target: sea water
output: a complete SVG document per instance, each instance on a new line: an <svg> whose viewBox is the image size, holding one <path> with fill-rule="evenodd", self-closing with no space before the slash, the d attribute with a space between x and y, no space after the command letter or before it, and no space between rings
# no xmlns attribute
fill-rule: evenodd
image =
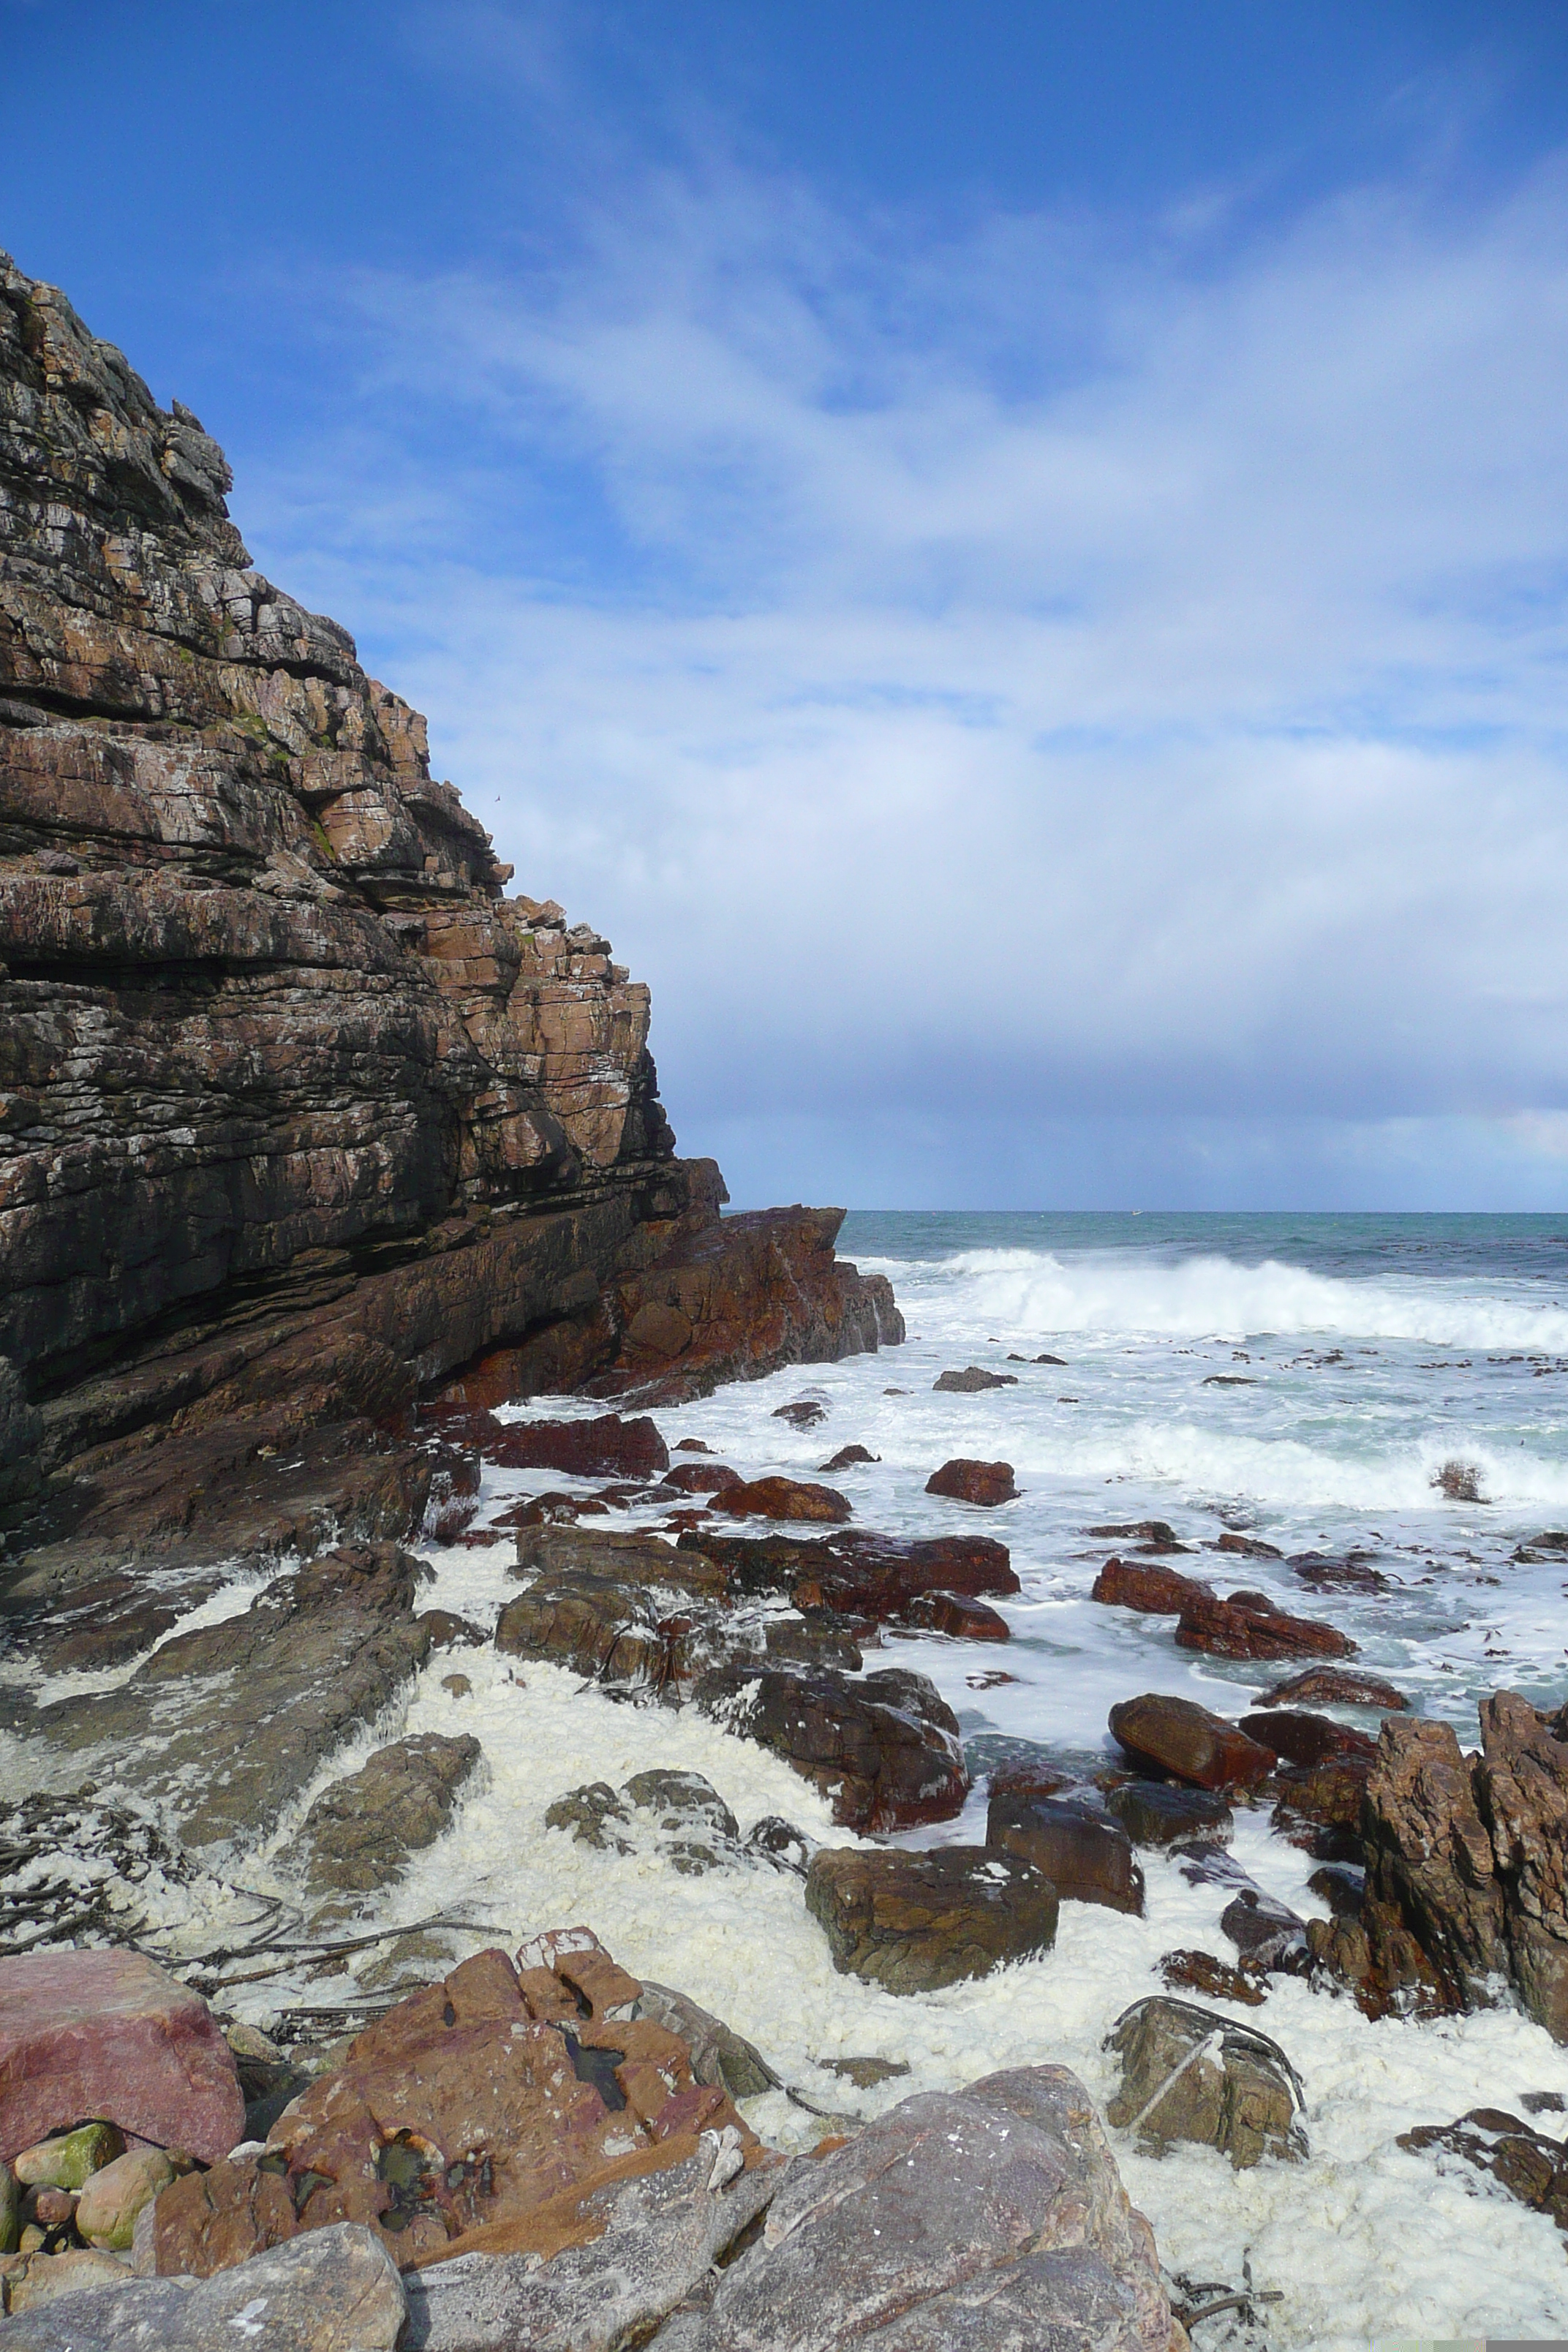
<svg viewBox="0 0 1568 2352"><path fill-rule="evenodd" d="M1088 1528L1162 1517L1194 1555L1174 1563L1227 1591L1243 1584L1350 1632L1365 1664L1475 1746L1477 1697L1502 1685L1554 1704L1568 1696L1568 1563L1531 1540L1568 1523L1568 1218L966 1216L854 1214L840 1251L892 1279L910 1330L905 1347L831 1365L792 1368L655 1416L669 1444L695 1436L743 1474L807 1475L850 1442L880 1458L833 1476L860 1525L911 1535L981 1530L1007 1543L1023 1590L1003 1603L1007 1645L893 1635L866 1664L908 1664L933 1678L957 1712L977 1784L963 1817L913 1835L921 1843L984 1837L984 1773L1001 1757L1033 1750L1088 1760L1109 1754L1108 1707L1138 1691L1180 1692L1237 1717L1292 1668L1226 1663L1177 1650L1172 1622L1092 1603L1091 1580L1113 1544ZM896 1998L837 1973L795 1878L752 1864L683 1877L652 1839L634 1834L630 1854L595 1851L543 1824L550 1801L571 1787L664 1764L705 1773L742 1822L784 1813L819 1843L851 1843L820 1797L778 1759L684 1711L622 1704L564 1672L483 1648L439 1653L383 1720L329 1762L243 1868L134 1894L173 1958L211 1948L237 1915L234 1885L291 1892L282 1858L315 1791L386 1739L427 1730L477 1737L485 1759L450 1831L379 1905L384 1922L460 1915L475 1923L452 1949L585 1922L634 1973L678 1986L730 2021L815 2105L873 2116L915 2090L952 2089L998 2067L1058 2062L1077 2070L1103 2111L1118 2078L1104 2036L1129 2003L1162 1989L1160 1957L1180 1946L1235 1958L1217 1926L1225 1891L1188 1885L1172 1863L1149 1853L1144 1918L1069 1902L1049 1955L925 1997ZM1159 2159L1111 2134L1123 2177L1173 2270L1279 2292L1257 2333L1207 2322L1196 2341L1346 2352L1378 2336L1568 2336L1568 2251L1559 2232L1458 2161L1401 2150L1400 2133L1543 2090L1568 2096L1568 2055L1512 2005L1437 2023L1365 2020L1349 1999L1284 1977L1247 2018L1283 2044L1305 2082L1308 2158L1236 2173L1215 2151L1182 2147ZM509 1546L427 1545L428 1601L489 1625L516 1586ZM1261 1885L1305 1915L1321 1914L1310 1858L1242 1811L1233 1851ZM370 1950L333 1979L269 1978L225 1997L261 2024L299 2000L350 2001L384 1957ZM1012 1462L1021 1497L989 1512L927 1496L929 1475L952 1454ZM1385 1580L1373 1594L1312 1592L1290 1555L1364 1553ZM747 2108L758 2130L784 2144L808 2144L824 2126L776 2093ZM479 1527L531 1491L573 1485L556 1474L486 1470ZM909 2069L873 2092L852 2092L830 2062L875 2055ZM1013 1384L966 1395L934 1391L941 1371L972 1364L1009 1375ZM1228 1528L1275 1546L1280 1559L1232 1559L1206 1549ZM549 1417L604 1410L584 1401L539 1400L511 1412ZM1472 1472L1477 1501L1454 1500L1438 1480L1451 1463ZM776 1414L802 1399L824 1408L807 1431ZM246 1606L255 1589L237 1584L206 1612ZM590 1525L642 1525L661 1514L631 1512Z"/></svg>

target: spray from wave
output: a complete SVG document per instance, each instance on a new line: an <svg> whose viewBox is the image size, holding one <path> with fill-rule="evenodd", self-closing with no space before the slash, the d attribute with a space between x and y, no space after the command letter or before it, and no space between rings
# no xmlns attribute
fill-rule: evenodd
<svg viewBox="0 0 1568 2352"><path fill-rule="evenodd" d="M1216 1255L1164 1264L1095 1253L1064 1260L1050 1253L978 1249L922 1267L923 1306L974 1327L1045 1336L1056 1333L1237 1339L1268 1334L1301 1338L1398 1339L1441 1347L1559 1354L1568 1351L1568 1309L1480 1294L1464 1285L1407 1279L1381 1282L1336 1278L1269 1259L1250 1266Z"/></svg>

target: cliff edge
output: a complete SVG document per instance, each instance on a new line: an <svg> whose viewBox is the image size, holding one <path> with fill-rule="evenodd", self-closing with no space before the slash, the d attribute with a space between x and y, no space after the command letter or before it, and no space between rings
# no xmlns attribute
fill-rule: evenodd
<svg viewBox="0 0 1568 2352"><path fill-rule="evenodd" d="M353 638L256 572L225 504L232 477L220 447L179 402L163 411L120 352L89 334L66 299L0 257L0 1518L11 1591L36 1598L130 1557L310 1542L328 1532L400 1536L418 1516L432 1472L412 1409L445 1389L484 1402L582 1386L669 1401L793 1360L825 1360L903 1337L889 1287L835 1261L840 1212L797 1209L722 1220L717 1166L677 1158L647 1044L650 1003L596 932L548 900L503 894L512 874L449 785L431 779L424 719L360 667Z"/></svg>

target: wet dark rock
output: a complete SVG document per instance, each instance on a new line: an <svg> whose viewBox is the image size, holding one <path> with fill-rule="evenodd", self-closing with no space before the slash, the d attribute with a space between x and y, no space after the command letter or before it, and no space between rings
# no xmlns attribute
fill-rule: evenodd
<svg viewBox="0 0 1568 2352"><path fill-rule="evenodd" d="M1125 1828L1081 1804L994 1790L988 1806L986 1844L1031 1862L1052 1882L1059 1896L1142 1916L1145 1885Z"/></svg>
<svg viewBox="0 0 1568 2352"><path fill-rule="evenodd" d="M374 1752L358 1772L330 1784L312 1804L289 1859L302 1865L309 1891L367 1893L391 1884L401 1875L411 1854L434 1843L449 1825L462 1790L482 1760L479 1740L423 1733Z"/></svg>
<svg viewBox="0 0 1568 2352"><path fill-rule="evenodd" d="M1274 1764L1273 1755L1232 1725L1188 1699L1151 1693L1111 1707L1109 1726L1123 1749L1137 1761L1152 1764L1195 1787L1218 1791L1233 1788L1250 1789L1265 1779Z"/></svg>
<svg viewBox="0 0 1568 2352"><path fill-rule="evenodd" d="M1337 1755L1312 1765L1281 1765L1268 1787L1276 1799L1272 1824L1277 1833L1324 1862L1338 1861L1359 1864L1363 1857L1361 1825L1372 1761L1365 1755Z"/></svg>
<svg viewBox="0 0 1568 2352"><path fill-rule="evenodd" d="M753 1538L704 1530L700 1537L682 1540L681 1549L699 1549L729 1577L728 1590L735 1598L788 1597L799 1610L827 1608L847 1618L879 1623L899 1621L917 1595L939 1590L973 1598L1011 1597L1021 1590L1006 1548L990 1537L971 1534L910 1541L860 1529L816 1539L781 1536Z"/></svg>
<svg viewBox="0 0 1568 2352"><path fill-rule="evenodd" d="M830 1799L836 1822L862 1834L951 1818L961 1809L969 1786L956 1718L927 1678L902 1669L885 1669L852 1682L826 1675L740 1666L717 1670L699 1682L693 1698L700 1711L783 1757Z"/></svg>
<svg viewBox="0 0 1568 2352"><path fill-rule="evenodd" d="M832 1475L855 1466L878 1463L880 1458L858 1443L852 1443L839 1449L829 1460L819 1466L819 1475Z"/></svg>
<svg viewBox="0 0 1568 2352"><path fill-rule="evenodd" d="M416 1620L416 1624L428 1631L431 1650L436 1651L455 1647L482 1646L487 1637L479 1627L459 1614L444 1610L437 1609L422 1612Z"/></svg>
<svg viewBox="0 0 1568 2352"><path fill-rule="evenodd" d="M747 1833L743 1845L747 1853L769 1865L805 1878L815 1847L795 1825L779 1816L764 1816L756 1822Z"/></svg>
<svg viewBox="0 0 1568 2352"><path fill-rule="evenodd" d="M1295 1577L1311 1591L1343 1591L1373 1594L1391 1589L1395 1581L1374 1566L1369 1555L1352 1553L1340 1558L1313 1553L1292 1555L1287 1562Z"/></svg>
<svg viewBox="0 0 1568 2352"><path fill-rule="evenodd" d="M1208 2000L1226 1999L1251 2008L1264 2004L1268 1990L1256 1972L1222 1961L1208 1952L1196 1949L1180 1949L1163 1955L1159 1964L1163 1980L1173 1991L1194 1991Z"/></svg>
<svg viewBox="0 0 1568 2352"><path fill-rule="evenodd" d="M1292 1765L1310 1767L1342 1758L1370 1761L1375 1752L1375 1741L1361 1732L1310 1712L1281 1707L1253 1713L1241 1717L1240 1729Z"/></svg>
<svg viewBox="0 0 1568 2352"><path fill-rule="evenodd" d="M1103 1604L1125 1607L1144 1613L1178 1615L1210 1595L1210 1589L1199 1580L1171 1570L1112 1557L1104 1563L1090 1591L1090 1600Z"/></svg>
<svg viewBox="0 0 1568 2352"><path fill-rule="evenodd" d="M1083 1532L1091 1539L1132 1542L1137 1542L1148 1549L1179 1553L1191 1548L1181 1544L1168 1523L1155 1518L1136 1522L1104 1523L1088 1528Z"/></svg>
<svg viewBox="0 0 1568 2352"><path fill-rule="evenodd" d="M1306 1963L1306 1923L1285 1904L1258 1888L1240 1889L1221 1916L1220 1928L1243 1957L1266 1969L1299 1968Z"/></svg>
<svg viewBox="0 0 1568 2352"><path fill-rule="evenodd" d="M979 1367L971 1366L961 1370L945 1370L932 1384L935 1391L952 1393L973 1393L1006 1386L1018 1384L1016 1376L991 1371Z"/></svg>
<svg viewBox="0 0 1568 2352"><path fill-rule="evenodd" d="M728 1486L741 1484L740 1475L725 1465L718 1462L700 1462L673 1466L663 1482L666 1486L682 1494L716 1493Z"/></svg>
<svg viewBox="0 0 1568 2352"><path fill-rule="evenodd" d="M1314 1665L1278 1685L1266 1694L1262 1704L1267 1706L1361 1706L1392 1713L1406 1709L1410 1704L1394 1686L1370 1673Z"/></svg>
<svg viewBox="0 0 1568 2352"><path fill-rule="evenodd" d="M912 1993L988 1974L1007 1960L1029 1957L1049 1948L1057 1931L1058 1895L1049 1880L1033 1864L989 1846L950 1846L924 1851L826 1849L815 1855L806 1880L806 1906L825 1929L836 1967L898 1993Z"/></svg>
<svg viewBox="0 0 1568 2352"><path fill-rule="evenodd" d="M1326 1863L1310 1874L1308 1883L1310 1891L1328 1903L1335 1918L1359 1918L1365 1900L1365 1868L1348 1863Z"/></svg>
<svg viewBox="0 0 1568 2352"><path fill-rule="evenodd" d="M1018 1497L1012 1464L1005 1462L985 1462L958 1457L947 1462L927 1480L927 1494L992 1508Z"/></svg>
<svg viewBox="0 0 1568 2352"><path fill-rule="evenodd" d="M1179 2140L1215 2147L1238 2168L1247 2168L1268 2156L1300 2161L1307 2153L1305 2136L1296 2117L1302 2103L1299 2080L1279 2046L1251 2027L1186 2002L1156 1997L1135 2003L1113 2026L1105 2044L1122 2057L1122 2082L1107 2109L1107 2120L1156 2147Z"/></svg>
<svg viewBox="0 0 1568 2352"><path fill-rule="evenodd" d="M916 1595L904 1612L904 1622L957 1638L1004 1643L1011 1638L1011 1630L1005 1619L987 1604L971 1597L936 1591Z"/></svg>
<svg viewBox="0 0 1568 2352"><path fill-rule="evenodd" d="M1357 1645L1345 1634L1321 1622L1290 1616L1261 1593L1236 1593L1223 1599L1207 1592L1192 1600L1184 1607L1174 1636L1178 1646L1226 1657L1249 1660L1315 1655L1337 1657L1355 1654Z"/></svg>
<svg viewBox="0 0 1568 2352"><path fill-rule="evenodd" d="M1219 1796L1201 1789L1142 1780L1131 1780L1107 1791L1106 1804L1135 1845L1165 1847L1184 1839L1205 1838L1227 1845L1234 1832L1234 1816L1228 1804Z"/></svg>
<svg viewBox="0 0 1568 2352"><path fill-rule="evenodd" d="M669 1452L654 1422L647 1416L626 1420L612 1413L580 1420L499 1422L483 1446L487 1458L509 1468L547 1468L575 1476L651 1478L669 1469Z"/></svg>
<svg viewBox="0 0 1568 2352"><path fill-rule="evenodd" d="M1216 1551L1253 1559L1277 1560L1284 1557L1279 1548L1235 1530L1226 1530L1215 1541L1214 1548Z"/></svg>
<svg viewBox="0 0 1568 2352"><path fill-rule="evenodd" d="M774 1475L752 1482L740 1481L723 1486L715 1496L714 1508L731 1517L757 1517L773 1520L842 1523L853 1516L847 1499L833 1488Z"/></svg>
<svg viewBox="0 0 1568 2352"><path fill-rule="evenodd" d="M794 1427L803 1430L818 1425L827 1417L827 1407L819 1402L807 1399L787 1403L775 1409L772 1417L786 1421Z"/></svg>

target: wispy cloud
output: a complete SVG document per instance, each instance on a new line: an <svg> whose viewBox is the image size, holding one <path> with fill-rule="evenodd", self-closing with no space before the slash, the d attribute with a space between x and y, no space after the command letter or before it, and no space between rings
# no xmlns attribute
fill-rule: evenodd
<svg viewBox="0 0 1568 2352"><path fill-rule="evenodd" d="M1433 1149L1452 1150L1453 1120L1510 1120L1510 1150L1559 1158L1551 1115L1568 1099L1563 604L1568 561L1568 175L1557 163L1483 202L1450 205L1441 174L1345 191L1266 229L1215 189L1150 223L992 215L957 231L901 216L849 218L801 182L746 166L711 143L675 168L634 158L574 194L569 257L333 286L359 371L337 441L241 488L240 518L282 575L353 625L431 719L441 754L532 888L594 917L655 987L658 1044L674 1106L714 1125L769 1117L985 1124L994 1167L1031 1122L1097 1118L1435 1121ZM536 105L562 105L554 51L525 60Z"/></svg>

